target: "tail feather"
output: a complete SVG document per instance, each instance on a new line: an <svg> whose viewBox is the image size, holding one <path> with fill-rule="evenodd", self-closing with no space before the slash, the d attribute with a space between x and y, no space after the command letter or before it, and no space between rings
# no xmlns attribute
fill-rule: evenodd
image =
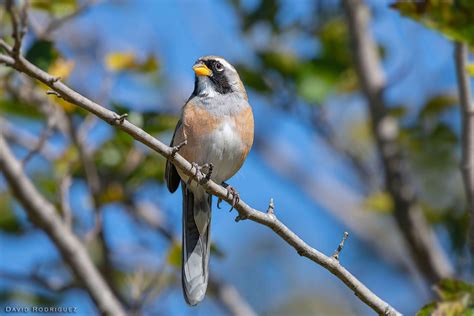
<svg viewBox="0 0 474 316"><path fill-rule="evenodd" d="M203 300L207 288L208 280L208 269L210 249L210 230L211 212L212 196L199 187L192 192L188 188L186 183L182 182L183 202L183 219L182 264L182 283L183 291L186 302L190 305L195 305Z"/></svg>

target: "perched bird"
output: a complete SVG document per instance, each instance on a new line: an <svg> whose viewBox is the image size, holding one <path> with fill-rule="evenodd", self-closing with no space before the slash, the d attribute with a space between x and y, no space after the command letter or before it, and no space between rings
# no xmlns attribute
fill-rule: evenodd
<svg viewBox="0 0 474 316"><path fill-rule="evenodd" d="M239 197L234 189L224 182L233 176L241 167L248 154L253 143L254 129L253 113L243 84L235 68L222 57L206 56L198 59L194 65L195 79L194 91L182 109L181 117L176 126L171 146L187 143L178 152L198 170L206 169L212 180L227 187L234 197ZM170 192L175 192L181 182L183 203L182 228L182 286L185 299L188 304L195 305L203 300L208 282L208 269L210 250L210 231L212 196L194 181L189 181L188 177L168 160L165 171L165 179Z"/></svg>

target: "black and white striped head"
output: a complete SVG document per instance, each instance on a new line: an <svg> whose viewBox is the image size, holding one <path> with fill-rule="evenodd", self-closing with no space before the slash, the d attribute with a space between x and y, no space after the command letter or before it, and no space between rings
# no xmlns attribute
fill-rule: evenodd
<svg viewBox="0 0 474 316"><path fill-rule="evenodd" d="M214 56L204 56L197 60L193 67L195 74L195 82L194 95L201 95L210 97L219 94L239 93L247 99L246 91L236 70L233 66L222 57Z"/></svg>

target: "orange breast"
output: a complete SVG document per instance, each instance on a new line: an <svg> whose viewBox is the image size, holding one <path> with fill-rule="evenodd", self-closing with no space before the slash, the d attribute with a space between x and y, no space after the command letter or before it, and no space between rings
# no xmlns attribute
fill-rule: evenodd
<svg viewBox="0 0 474 316"><path fill-rule="evenodd" d="M206 136L218 129L222 121L222 117L214 116L204 109L189 102L183 109L182 122L181 128L176 132L174 144L177 144L186 139L188 144L181 149L180 154L189 161L201 164L207 163L204 158L207 155L203 151L207 144L203 144L203 141L206 141ZM240 135L242 146L240 165L235 166L237 171L240 168L248 154L253 143L254 131L254 122L252 110L248 107L236 115L230 118L234 121L237 135Z"/></svg>

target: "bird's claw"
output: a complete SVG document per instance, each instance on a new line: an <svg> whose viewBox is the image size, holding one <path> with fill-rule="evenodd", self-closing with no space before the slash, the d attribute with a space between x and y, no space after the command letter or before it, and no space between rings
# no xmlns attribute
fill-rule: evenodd
<svg viewBox="0 0 474 316"><path fill-rule="evenodd" d="M240 196L236 189L230 185L228 185L226 186L227 192L227 197L228 199L231 193L232 195L232 200L231 209L228 211L230 212L233 210L240 200ZM222 200L223 199L219 199L217 205L220 210L220 203Z"/></svg>
<svg viewBox="0 0 474 316"><path fill-rule="evenodd" d="M198 178L199 173L201 173L205 174L205 176L201 181L201 183L204 183L210 180L212 174L213 168L213 164L211 163L207 163L201 166L194 162L192 162L191 165L191 172L192 172L194 168L194 178ZM193 179L193 177L189 177L188 182L187 180L187 185L190 185ZM207 169L207 173L206 173L202 171L206 169Z"/></svg>

